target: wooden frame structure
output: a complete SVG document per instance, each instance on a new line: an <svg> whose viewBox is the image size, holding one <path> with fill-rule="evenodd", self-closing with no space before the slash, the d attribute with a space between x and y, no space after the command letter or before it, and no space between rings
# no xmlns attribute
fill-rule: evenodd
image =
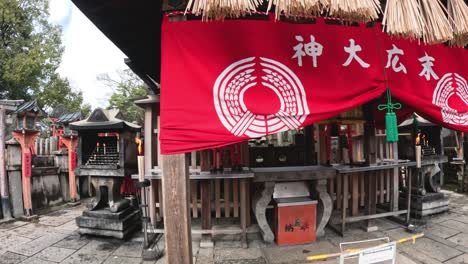
<svg viewBox="0 0 468 264"><path fill-rule="evenodd" d="M346 223L360 221L364 221L366 230L376 229L372 221L377 218L404 214L408 212L399 208L400 167L412 167L413 163L399 163L397 144L378 143L372 108L376 107L367 103L360 112L364 116L359 120L343 119L355 123L364 123L363 146L362 158L365 162L364 167L329 167L326 150L327 140L323 135L318 135L318 154L320 162L315 166L279 168L256 168L248 172L253 174L252 185L257 185L252 200L251 208L266 241L273 241L274 236L266 221L266 211L271 200L275 182L293 180L305 180L313 182L315 191L320 201L321 214L317 229L318 235L323 235L323 228L328 224L335 202L341 216L339 232L343 233L346 229ZM151 180L152 185L150 193L150 216L154 225L161 216L165 224L167 263L192 263L191 244L191 217L198 217L200 207L202 222L201 234L207 235L216 233L212 228L212 213L217 217L221 217L224 208L224 216L230 217L231 207L224 196L237 188L238 181L223 174L216 176L210 174L209 157L205 150L191 156L191 167L189 168L189 159L185 154L171 155L160 155L157 141L159 121L159 99L151 96L138 102L145 110L145 148L150 150L145 158L145 173ZM72 0L129 58L126 63L157 93L159 88L156 83L160 76L160 27L162 20L161 14L154 15L155 10L173 10L185 5L186 1L150 1L144 4L135 4L129 0L122 0L117 4L102 0L91 1L81 0ZM236 205L239 201L233 198L233 215L239 214L238 207L242 216L240 222L244 238L249 221L249 203L248 176L240 178L240 208ZM394 161L377 163L379 152L388 149L387 157ZM389 204L389 210L385 213L378 212L377 204ZM210 199L214 189L214 204ZM200 170L196 167L198 155ZM407 186L411 187L411 181L407 181ZM158 166L159 171L155 170L153 166ZM112 20L117 23L107 23Z"/></svg>

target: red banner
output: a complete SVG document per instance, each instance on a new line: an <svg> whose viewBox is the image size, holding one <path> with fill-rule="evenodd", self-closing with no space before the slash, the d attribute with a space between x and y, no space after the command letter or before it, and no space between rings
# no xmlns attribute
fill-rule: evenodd
<svg viewBox="0 0 468 264"><path fill-rule="evenodd" d="M467 75L468 67L463 67L468 61L467 53L462 49L447 48L440 45L427 47L405 41L388 39L379 28L329 25L319 18L316 24L294 24L281 22L250 20L230 20L222 22L202 22L198 21L164 22L162 34L161 99L161 150L163 154L179 153L222 146L269 134L299 128L336 115L378 97L386 88L386 75L393 94L414 109L428 114L447 126L468 131L467 117L453 111L468 112L468 88L463 78ZM454 89L461 100L452 100Z"/></svg>
<svg viewBox="0 0 468 264"><path fill-rule="evenodd" d="M413 42L405 41L394 41L384 34L380 34L384 43L384 48L390 62L387 69L390 89L393 95L427 119L442 126L461 131L468 132L468 51L462 48L450 48L443 45L419 45Z"/></svg>

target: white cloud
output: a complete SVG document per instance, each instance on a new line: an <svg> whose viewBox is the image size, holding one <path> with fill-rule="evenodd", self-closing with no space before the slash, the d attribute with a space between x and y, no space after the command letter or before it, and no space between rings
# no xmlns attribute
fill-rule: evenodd
<svg viewBox="0 0 468 264"><path fill-rule="evenodd" d="M72 4L70 1L66 0L50 0L49 2L49 6L50 12L49 21L52 23L64 25L69 18L72 10Z"/></svg>
<svg viewBox="0 0 468 264"><path fill-rule="evenodd" d="M51 0L50 11L50 21L53 21L64 26L64 33L62 38L62 42L65 48L61 64L58 71L61 76L68 78L73 88L83 91L84 100L89 103L94 107L106 107L108 99L113 91L110 88L105 86L96 79L97 76L104 73L108 73L112 76L117 70L127 68L124 62L125 55L97 28L94 25L77 7L72 4L70 0ZM63 11L69 7L70 11ZM63 3L67 1L68 5Z"/></svg>

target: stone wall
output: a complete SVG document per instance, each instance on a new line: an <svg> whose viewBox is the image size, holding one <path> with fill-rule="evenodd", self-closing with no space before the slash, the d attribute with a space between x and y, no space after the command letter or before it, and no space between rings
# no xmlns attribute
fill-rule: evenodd
<svg viewBox="0 0 468 264"><path fill-rule="evenodd" d="M70 201L69 192L68 165L68 154L66 150L54 151L47 155L33 155L33 164L31 182L31 192L33 211L42 210L66 202ZM19 217L23 215L22 178L22 155L20 145L14 140L10 140L6 145L7 148L6 152L7 170L8 184L11 204L14 217ZM39 147L39 153L47 153L47 151L41 151ZM78 188L78 198L80 198L80 188ZM77 186L79 186L78 180L77 176ZM52 145L57 144L54 141ZM40 143L35 146L40 146ZM41 145L46 146L46 144Z"/></svg>

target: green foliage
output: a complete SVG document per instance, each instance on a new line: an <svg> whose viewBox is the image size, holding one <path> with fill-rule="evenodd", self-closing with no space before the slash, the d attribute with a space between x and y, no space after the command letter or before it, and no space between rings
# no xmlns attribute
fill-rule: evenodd
<svg viewBox="0 0 468 264"><path fill-rule="evenodd" d="M66 79L62 79L56 72L59 65L63 51L61 44L61 27L48 23L48 0L0 0L0 98L32 100L36 99L48 111L59 104L63 104L71 111L78 111L83 108L83 98L81 93L73 90Z"/></svg>
<svg viewBox="0 0 468 264"><path fill-rule="evenodd" d="M114 108L119 109L126 121L135 122L141 125L144 120L144 113L143 109L134 104L132 99L146 96L148 94L148 90L145 84L131 70L127 69L127 70L118 71L118 78L111 78L108 73L98 76L98 80L102 82L107 86L112 88L114 92L113 93L109 100L109 104L108 109Z"/></svg>
<svg viewBox="0 0 468 264"><path fill-rule="evenodd" d="M37 99L40 104L45 106L49 109L44 109L50 112L54 108L62 104L68 112L76 112L81 111L84 117L90 112L91 106L83 103L83 96L81 91L77 92L72 89L69 84L68 80L61 78L58 74L54 73L51 77L47 87L39 89L34 95L35 99Z"/></svg>

